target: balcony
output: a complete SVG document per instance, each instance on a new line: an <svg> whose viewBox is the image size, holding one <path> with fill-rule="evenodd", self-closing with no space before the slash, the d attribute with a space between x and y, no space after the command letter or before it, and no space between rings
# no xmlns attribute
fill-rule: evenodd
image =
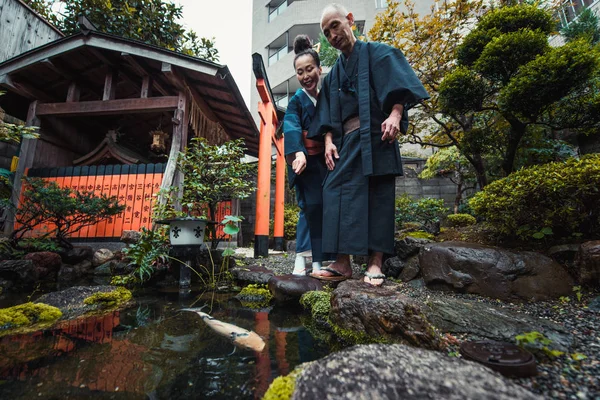
<svg viewBox="0 0 600 400"><path fill-rule="evenodd" d="M597 0L568 0L564 1L561 7L558 12L558 16L560 20L562 27L566 27L572 22L576 20L581 12L587 8L589 8L600 2Z"/></svg>

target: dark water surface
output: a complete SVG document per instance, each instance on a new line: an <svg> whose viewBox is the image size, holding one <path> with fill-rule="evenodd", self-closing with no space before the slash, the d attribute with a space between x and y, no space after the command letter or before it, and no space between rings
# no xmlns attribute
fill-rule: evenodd
<svg viewBox="0 0 600 400"><path fill-rule="evenodd" d="M65 321L52 329L29 334L0 337L0 399L260 399L274 378L289 373L297 364L323 357L330 350L314 340L310 333L301 324L301 310L280 307L258 311L245 308L230 294L207 293L181 296L177 293L153 293L135 298L136 304L127 310L116 311L104 316ZM194 313L178 311L186 307L200 307L205 305L204 311L216 318L256 332L264 339L267 344L262 352L235 349L229 340L213 331Z"/></svg>

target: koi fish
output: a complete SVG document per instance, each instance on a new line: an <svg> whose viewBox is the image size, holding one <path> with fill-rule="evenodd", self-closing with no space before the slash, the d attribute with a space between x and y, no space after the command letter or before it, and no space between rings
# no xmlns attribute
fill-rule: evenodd
<svg viewBox="0 0 600 400"><path fill-rule="evenodd" d="M205 313L200 311L200 308L187 308L180 311L188 311L197 313L210 328L221 335L229 338L233 343L235 345L243 348L260 352L264 349L265 343L261 337L253 331L249 331L235 325L218 320Z"/></svg>

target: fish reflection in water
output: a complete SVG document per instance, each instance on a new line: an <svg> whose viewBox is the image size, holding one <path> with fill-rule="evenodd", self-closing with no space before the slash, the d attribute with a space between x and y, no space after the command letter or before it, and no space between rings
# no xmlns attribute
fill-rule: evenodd
<svg viewBox="0 0 600 400"><path fill-rule="evenodd" d="M243 348L260 352L265 348L265 341L256 333L226 322L220 321L201 311L201 308L187 308L182 310L183 311L196 312L210 328L221 335L229 338L233 343L235 345Z"/></svg>

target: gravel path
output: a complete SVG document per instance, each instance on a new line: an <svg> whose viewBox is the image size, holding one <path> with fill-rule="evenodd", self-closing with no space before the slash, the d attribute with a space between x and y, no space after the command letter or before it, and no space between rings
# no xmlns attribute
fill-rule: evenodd
<svg viewBox="0 0 600 400"><path fill-rule="evenodd" d="M506 303L473 295L433 291L413 283L402 284L402 292L408 296L418 299L442 299L448 296L479 301L495 306L549 320L566 328L576 339L570 354L538 364L538 376L531 378L514 379L515 382L531 391L552 399L600 400L600 310L593 311L586 306L600 295L600 291L591 292L583 289L581 301L577 300L575 295L571 296L569 301L557 301L529 303ZM259 264L270 269L277 275L292 273L295 253L280 253L261 259L245 259L248 264ZM459 341L481 339L470 335L455 335ZM588 357L580 361L574 361L570 355L575 353L580 353ZM361 267L354 263L353 268L356 278L360 273Z"/></svg>

